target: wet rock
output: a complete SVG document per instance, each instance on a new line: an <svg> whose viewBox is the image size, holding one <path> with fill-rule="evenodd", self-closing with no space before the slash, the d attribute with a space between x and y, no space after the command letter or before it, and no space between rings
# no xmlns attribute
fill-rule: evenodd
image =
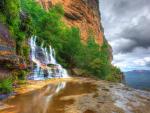
<svg viewBox="0 0 150 113"><path fill-rule="evenodd" d="M95 98L99 96L99 93L97 91L93 96L93 98Z"/></svg>
<svg viewBox="0 0 150 113"><path fill-rule="evenodd" d="M84 113L97 113L95 111L91 110L88 110L84 111Z"/></svg>
<svg viewBox="0 0 150 113"><path fill-rule="evenodd" d="M44 74L44 77L48 77L49 73L48 75L48 70L43 70Z"/></svg>
<svg viewBox="0 0 150 113"><path fill-rule="evenodd" d="M12 74L9 73L10 69L14 69L15 68L15 64L16 64L18 60L17 56L15 52L15 43L12 39L12 37L10 37L10 34L8 28L4 25L0 23L0 79L1 79L10 75Z"/></svg>
<svg viewBox="0 0 150 113"><path fill-rule="evenodd" d="M106 91L110 91L109 90L108 88L102 88L102 90Z"/></svg>

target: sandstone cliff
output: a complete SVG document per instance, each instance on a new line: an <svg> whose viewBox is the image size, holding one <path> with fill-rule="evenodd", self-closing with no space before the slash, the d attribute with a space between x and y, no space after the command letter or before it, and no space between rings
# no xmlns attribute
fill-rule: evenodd
<svg viewBox="0 0 150 113"><path fill-rule="evenodd" d="M11 38L9 34L8 28L2 24L0 24L0 66L4 65L3 64L3 62L9 62L13 63L15 58L16 58L15 51L15 44L13 40Z"/></svg>
<svg viewBox="0 0 150 113"><path fill-rule="evenodd" d="M94 34L96 42L100 45L103 43L103 29L100 21L101 21L99 9L99 0L37 0L46 10L53 5L57 4L58 3L62 3L64 7L65 16L63 20L64 20L65 23L70 26L75 26L79 28L81 32L81 38L82 41L86 41L88 37L89 31L93 30L92 31Z"/></svg>
<svg viewBox="0 0 150 113"><path fill-rule="evenodd" d="M10 75L10 73L13 65L13 67L14 67L16 63L17 57L15 53L15 43L10 36L9 32L7 27L0 23L0 79Z"/></svg>

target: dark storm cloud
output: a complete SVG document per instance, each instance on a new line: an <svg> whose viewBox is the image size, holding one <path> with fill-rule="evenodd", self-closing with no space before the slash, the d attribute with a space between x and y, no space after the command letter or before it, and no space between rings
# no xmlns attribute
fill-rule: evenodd
<svg viewBox="0 0 150 113"><path fill-rule="evenodd" d="M113 49L114 58L113 63L117 66L119 66L122 70L126 70L126 67L131 68L135 68L139 67L148 68L150 69L150 18L150 0L100 0L100 6L102 19L102 23L104 27L105 33L105 35L107 39L111 45ZM147 58L146 59L146 60L143 59ZM147 67L143 67L146 66L148 66Z"/></svg>
<svg viewBox="0 0 150 113"><path fill-rule="evenodd" d="M120 43L120 48L118 52L131 52L136 48L141 47L146 48L150 47L150 19L149 19L145 17L141 17L140 20L137 25L131 26L132 27L127 27L124 29L122 31L119 36L119 37L123 37L125 39L129 39L132 43L127 44L125 45L121 45L124 43Z"/></svg>
<svg viewBox="0 0 150 113"><path fill-rule="evenodd" d="M133 15L137 13L146 8L149 8L150 4L150 0L117 0L111 1L113 0L109 0L107 1L113 2L112 5L111 9L113 13L116 13L114 14L118 17L123 16L129 15L127 16Z"/></svg>
<svg viewBox="0 0 150 113"><path fill-rule="evenodd" d="M135 49L139 47L147 48L150 47L150 0L108 0L104 0L100 3L102 4L101 7L106 11L102 11L102 15L103 23L105 31L106 37L108 37L109 42L111 43L115 43L117 39L118 46L114 46L113 49L115 54L120 53L120 52L123 53L131 52ZM128 40L128 44L123 41L122 38Z"/></svg>

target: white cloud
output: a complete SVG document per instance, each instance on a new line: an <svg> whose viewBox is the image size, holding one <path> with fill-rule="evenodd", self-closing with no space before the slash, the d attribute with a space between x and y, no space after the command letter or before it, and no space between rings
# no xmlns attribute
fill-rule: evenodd
<svg viewBox="0 0 150 113"><path fill-rule="evenodd" d="M137 49L130 53L121 53L114 55L114 59L112 63L116 66L119 67L124 71L126 71L138 69L140 70L141 69L150 69L150 66L147 66L147 64L150 64L150 48L148 48L149 54L146 50L148 49L141 48L137 48ZM144 51L143 53L141 52Z"/></svg>

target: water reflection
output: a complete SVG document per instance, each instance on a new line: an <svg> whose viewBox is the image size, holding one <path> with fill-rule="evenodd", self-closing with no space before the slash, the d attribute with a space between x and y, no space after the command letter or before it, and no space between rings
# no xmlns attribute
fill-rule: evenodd
<svg viewBox="0 0 150 113"><path fill-rule="evenodd" d="M1 111L0 112L1 113L64 113L65 107L74 103L74 101L73 99L63 100L63 97L69 96L73 96L82 94L86 93L90 93L96 90L96 86L89 83L85 83L67 82L60 82L56 84L50 84L42 88L43 89L33 91L25 94L21 94L14 97L15 98L9 99L4 101L5 105L6 104L10 106L8 108Z"/></svg>
<svg viewBox="0 0 150 113"><path fill-rule="evenodd" d="M58 94L64 87L65 89L66 83L64 82L60 82L60 83L53 85L55 84L51 85L53 84L48 85L43 88L39 90L33 91L26 94L21 95L17 95L15 98L8 100L7 100L4 102L11 106L10 107L10 109L9 107L6 111L4 110L3 112L9 113L10 110L11 112L12 113L47 113L48 108L50 103L51 103L53 96Z"/></svg>

